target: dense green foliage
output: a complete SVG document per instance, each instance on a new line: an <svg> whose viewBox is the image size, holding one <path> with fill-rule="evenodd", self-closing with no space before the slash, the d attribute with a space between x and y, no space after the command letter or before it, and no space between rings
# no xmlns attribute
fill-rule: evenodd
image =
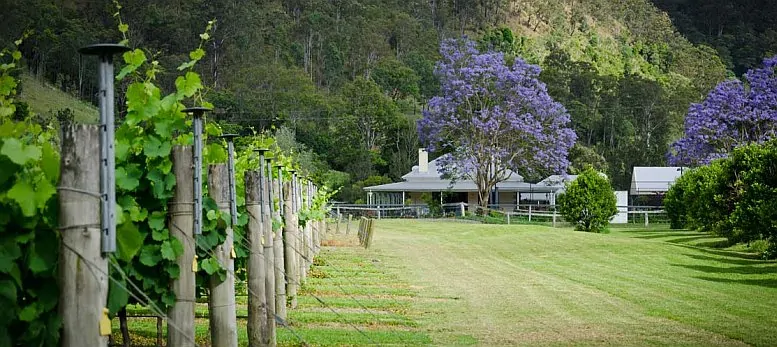
<svg viewBox="0 0 777 347"><path fill-rule="evenodd" d="M770 257L777 257L777 227L777 213L774 208L774 202L777 197L777 180L774 173L777 172L777 141L771 141L763 144L752 144L735 149L728 158L717 160L709 165L698 168L686 173L670 188L665 206L672 219L673 227L683 227L712 232L725 237L732 243L765 240L770 244L769 250L763 256Z"/></svg>
<svg viewBox="0 0 777 347"><path fill-rule="evenodd" d="M311 154L303 169L318 179L340 188L337 200L352 201L364 198L364 180L372 176L385 176L397 181L415 164L418 142L414 123L428 98L437 94L440 85L433 74L440 39L466 34L480 41L483 49L492 48L540 65L551 96L568 108L580 145L569 158L577 172L588 164L605 169L617 189L627 187L633 165L663 165L668 144L679 137L683 116L690 102L697 101L728 74L729 61L762 60L761 50L743 50L734 58L720 60L721 50L695 45L677 33L668 16L648 0L478 1L336 1L248 0L220 3L122 0L130 43L148 48L159 65L155 83L164 89L174 89L178 63L201 42L190 33L211 18L217 19L200 64L193 66L216 109L216 119L261 131L286 127ZM122 40L112 29L114 11L108 5L89 2L41 0L30 2L0 0L0 10L5 19L0 25L0 46L7 46L22 28L32 30L32 37L22 48L25 66L34 75L46 78L62 89L95 102L96 80L95 64L80 61L74 50L88 43ZM731 32L734 42L741 41L736 31ZM129 88L128 81L118 87Z"/></svg>
<svg viewBox="0 0 777 347"><path fill-rule="evenodd" d="M568 183L564 193L558 197L558 205L560 212L566 221L574 224L576 229L588 232L603 232L607 227L611 218L617 213L616 198L608 179L592 168L587 168L576 179Z"/></svg>
<svg viewBox="0 0 777 347"><path fill-rule="evenodd" d="M653 0L657 6L667 11L680 32L693 42L698 43L703 43L715 48L723 62L739 76L749 69L757 67L763 58L777 53L777 3L767 0Z"/></svg>
<svg viewBox="0 0 777 347"><path fill-rule="evenodd" d="M59 154L56 149L55 132L51 123L39 124L34 121L26 108L17 108L15 101L18 82L11 74L17 69L21 53L15 49L0 51L0 130L0 213L0 308L0 346L32 345L39 346L55 346L59 338L61 319L57 312L58 292L57 279L57 265L59 250L58 209L56 188L59 177ZM20 39L13 47L20 44Z"/></svg>

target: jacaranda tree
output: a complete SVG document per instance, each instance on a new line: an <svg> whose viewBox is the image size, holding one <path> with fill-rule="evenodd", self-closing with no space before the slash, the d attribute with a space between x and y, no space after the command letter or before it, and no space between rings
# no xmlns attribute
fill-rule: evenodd
<svg viewBox="0 0 777 347"><path fill-rule="evenodd" d="M777 56L764 60L764 67L748 71L745 76L746 83L736 80L723 81L711 91L703 102L691 105L685 120L685 136L673 144L669 156L669 162L674 165L686 165L695 166L707 164L715 159L725 157L736 147L752 143L760 143L774 137L777 126L777 77L775 71Z"/></svg>
<svg viewBox="0 0 777 347"><path fill-rule="evenodd" d="M506 180L511 171L530 176L548 173L563 173L568 165L567 153L577 138L568 125L570 118L565 108L549 96L545 85L539 81L540 68L517 57L512 65L507 65L503 53L493 52L479 53L474 42L466 39L457 40L449 39L441 43L441 59L437 64L435 72L441 82L440 95L432 98L418 125L420 141L432 152L450 153L440 159L442 173L454 178L468 178L477 183L480 206L488 205L489 193L497 183Z"/></svg>

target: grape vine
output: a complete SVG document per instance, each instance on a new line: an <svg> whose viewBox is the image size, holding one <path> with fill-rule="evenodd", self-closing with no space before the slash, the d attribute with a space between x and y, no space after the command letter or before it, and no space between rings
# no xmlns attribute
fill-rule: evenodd
<svg viewBox="0 0 777 347"><path fill-rule="evenodd" d="M26 107L17 107L16 94L19 81L12 76L19 63L21 54L17 47L22 43L21 39L16 41L13 49L0 51L0 168L0 264L0 346L24 345L55 346L58 342L61 319L57 312L58 293L57 278L57 265L59 246L59 233L57 227L57 200L56 187L59 177L59 154L56 149L54 123L40 124L33 121Z"/></svg>
<svg viewBox="0 0 777 347"><path fill-rule="evenodd" d="M189 54L190 60L177 67L183 74L175 79L175 91L164 96L154 83L161 68L157 61L149 61L144 51L136 49L123 54L124 65L116 79L128 82L126 94L126 117L116 132L116 174L118 215L116 259L130 281L137 284L151 301L150 305L165 311L175 303L175 296L168 284L179 275L181 270L175 261L184 251L181 241L171 236L167 217L168 205L175 189L176 179L172 171L171 150L174 145L188 145L192 144L191 121L182 112L186 100L193 99L193 103L212 108L203 98L204 90L200 77L192 68L206 55L203 47L214 24L211 20L201 37L201 45ZM212 199L205 198L203 202L204 215L203 234L197 237L197 247L201 268L213 275L222 270L208 252L224 240L226 226L230 218L223 216ZM108 306L113 315L130 301L123 276L116 276L118 283L112 282L109 292ZM222 162L227 158L224 148L218 142L204 146L203 156L205 172L208 164ZM207 123L204 138L221 135L221 131L217 124ZM119 31L126 37L128 27L119 20Z"/></svg>

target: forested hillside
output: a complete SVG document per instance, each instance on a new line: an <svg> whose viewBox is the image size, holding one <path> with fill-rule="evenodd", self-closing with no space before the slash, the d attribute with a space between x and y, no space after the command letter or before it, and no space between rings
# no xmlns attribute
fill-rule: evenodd
<svg viewBox="0 0 777 347"><path fill-rule="evenodd" d="M761 64L762 57L777 54L777 2L766 0L653 0L658 7L668 12L679 31L691 41L695 43L703 43L715 48L723 62L738 75Z"/></svg>
<svg viewBox="0 0 777 347"><path fill-rule="evenodd" d="M664 165L669 144L680 136L684 116L690 103L698 101L718 82L763 59L768 46L742 51L736 42L755 42L721 23L718 36L730 41L720 45L700 23L706 18L693 10L704 6L702 1L654 1L671 16L648 0L408 0L321 0L149 1L121 0L121 18L128 26L131 46L149 48L149 52L169 73L159 73L159 85L172 89L177 61L199 44L198 34L210 19L216 20L200 70L218 121L266 131L281 131L280 144L302 155L304 168L320 179L342 187L339 199L352 201L361 198L361 186L397 180L415 163L418 140L415 124L428 99L440 88L433 73L441 39L466 35L479 41L483 47L503 51L510 57L519 57L543 67L542 77L551 95L569 110L579 142L570 155L575 171L590 163L609 172L616 188L625 189L634 165ZM0 45L6 46L26 30L31 32L22 49L28 71L74 95L94 102L96 78L94 61L80 58L75 49L92 42L119 41L115 4L80 0L0 1ZM758 33L765 32L757 18L741 16L738 22ZM717 1L737 7L738 1ZM676 31L673 20L680 25L681 32Z"/></svg>

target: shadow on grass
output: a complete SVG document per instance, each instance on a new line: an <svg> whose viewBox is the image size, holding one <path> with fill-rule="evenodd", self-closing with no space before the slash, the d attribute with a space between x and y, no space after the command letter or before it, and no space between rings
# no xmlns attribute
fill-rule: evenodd
<svg viewBox="0 0 777 347"><path fill-rule="evenodd" d="M711 235L689 236L686 235L686 237L676 238L668 240L663 240L666 242L678 244L686 244L697 240L701 240L713 238L718 238ZM721 242L718 240L713 241L700 243L693 243L697 246L710 247L716 247L713 245L717 245ZM722 246L725 247L727 246Z"/></svg>
<svg viewBox="0 0 777 347"><path fill-rule="evenodd" d="M692 232L666 232L656 233L653 231L651 231L651 235L634 236L634 238L643 239L656 239L672 237L690 237L688 236L697 237L693 235L699 235Z"/></svg>
<svg viewBox="0 0 777 347"><path fill-rule="evenodd" d="M743 284L748 285L758 286L770 288L777 288L777 279L733 279L710 277L694 277L696 278L704 280L713 282L726 283Z"/></svg>
<svg viewBox="0 0 777 347"><path fill-rule="evenodd" d="M749 259L741 258L733 259L726 257L717 256L717 257L703 255L689 254L683 254L689 257L697 260L706 261L713 261L722 263L726 264L737 265L751 265L769 263L764 261L756 259Z"/></svg>
<svg viewBox="0 0 777 347"><path fill-rule="evenodd" d="M674 266L678 266L697 271L709 273L728 274L773 274L777 273L777 266L762 266L744 265L732 267L721 267L701 265L695 265L673 264Z"/></svg>
<svg viewBox="0 0 777 347"><path fill-rule="evenodd" d="M679 243L675 243L676 246L690 249L708 254L724 257L736 258L740 259L759 260L758 254L750 253L745 253L733 251L722 250L699 246L700 245L691 245Z"/></svg>

